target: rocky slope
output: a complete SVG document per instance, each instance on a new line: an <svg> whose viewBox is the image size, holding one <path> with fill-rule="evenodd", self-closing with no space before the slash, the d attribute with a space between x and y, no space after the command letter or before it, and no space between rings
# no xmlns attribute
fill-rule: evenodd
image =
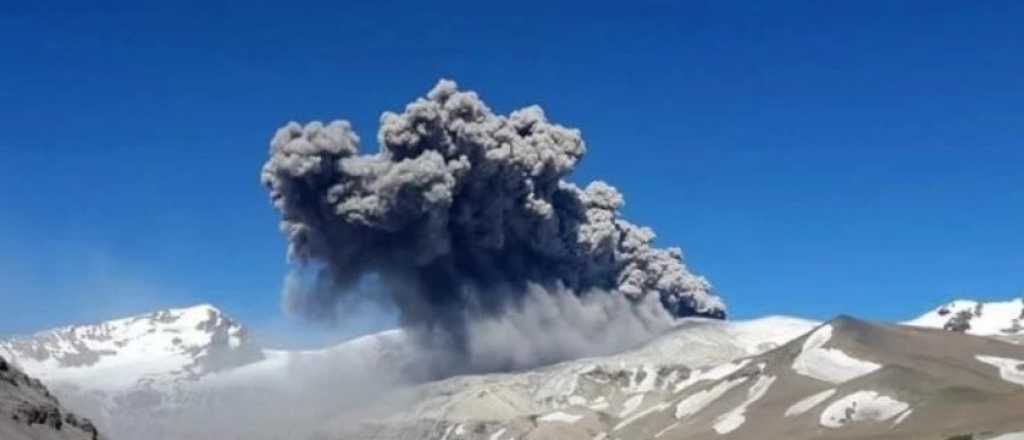
<svg viewBox="0 0 1024 440"><path fill-rule="evenodd" d="M75 415L65 410L40 381L30 377L9 364L4 358L0 357L0 439L7 440L97 440L101 438L93 424L87 419Z"/></svg>

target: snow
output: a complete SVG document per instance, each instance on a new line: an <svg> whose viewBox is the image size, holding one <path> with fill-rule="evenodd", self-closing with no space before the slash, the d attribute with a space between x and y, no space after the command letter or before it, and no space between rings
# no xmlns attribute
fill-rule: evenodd
<svg viewBox="0 0 1024 440"><path fill-rule="evenodd" d="M642 381L635 385L633 392L642 393L652 391L654 390L656 381L658 374L657 368L650 364L645 364L642 368L644 375ZM634 383L638 375L636 372L633 376Z"/></svg>
<svg viewBox="0 0 1024 440"><path fill-rule="evenodd" d="M733 323L729 332L741 347L746 350L748 355L757 355L784 344L811 330L821 323L803 319L784 316L770 316L747 321L738 321Z"/></svg>
<svg viewBox="0 0 1024 440"><path fill-rule="evenodd" d="M659 438L670 431L674 429L680 425L680 422L676 422L671 424L654 435L654 438Z"/></svg>
<svg viewBox="0 0 1024 440"><path fill-rule="evenodd" d="M1010 301L981 303L969 300L955 300L946 305L939 307L903 324L912 326L934 328L943 328L948 321L959 313L965 311L971 312L972 316L980 304L981 314L970 319L970 328L966 333L985 336L1010 334L1016 320L1022 327L1024 324L1024 298L1019 298ZM1024 329L1019 332L1024 334Z"/></svg>
<svg viewBox="0 0 1024 440"><path fill-rule="evenodd" d="M648 364L656 366L674 365L692 369L709 367L758 354L782 345L806 333L815 327L819 323L796 318L777 316L773 316L745 321L726 321L694 317L681 319L676 328L659 337L650 343L636 350L612 356L611 359L621 359L633 366Z"/></svg>
<svg viewBox="0 0 1024 440"><path fill-rule="evenodd" d="M838 384L868 374L880 368L879 364L854 358L835 348L824 348L825 344L831 339L833 330L831 325L826 324L820 327L809 336L805 341L801 352L794 361L792 366L795 371L802 375L823 381Z"/></svg>
<svg viewBox="0 0 1024 440"><path fill-rule="evenodd" d="M572 423L576 423L584 417L581 415L576 415L570 414L563 412L553 412L539 418L537 419L542 422L553 422Z"/></svg>
<svg viewBox="0 0 1024 440"><path fill-rule="evenodd" d="M681 419L696 414L719 398L731 389L747 380L747 376L731 380L720 382L711 388L695 393L679 402L676 408L675 417Z"/></svg>
<svg viewBox="0 0 1024 440"><path fill-rule="evenodd" d="M679 378L680 374L680 370L673 369L666 377L662 384L661 390L666 390L670 387L674 385L674 384Z"/></svg>
<svg viewBox="0 0 1024 440"><path fill-rule="evenodd" d="M857 391L833 402L822 412L819 421L822 426L830 428L840 428L851 422L870 421L886 421L909 409L909 404L878 393L874 391Z"/></svg>
<svg viewBox="0 0 1024 440"><path fill-rule="evenodd" d="M650 414L663 411L671 406L671 403L665 402L651 407L626 419L623 420L614 427L612 431L616 431Z"/></svg>
<svg viewBox="0 0 1024 440"><path fill-rule="evenodd" d="M749 388L747 398L738 407L719 417L716 421L713 427L718 434L727 434L739 428L745 421L745 413L748 407L763 397L771 386L776 381L776 376L760 376L756 382Z"/></svg>
<svg viewBox="0 0 1024 440"><path fill-rule="evenodd" d="M499 440L501 437L507 430L506 428L501 428L501 429L490 436L489 440Z"/></svg>
<svg viewBox="0 0 1024 440"><path fill-rule="evenodd" d="M619 415L619 417L626 417L630 414L634 412L642 403L644 398L644 394L640 394L631 397L623 403L623 409Z"/></svg>
<svg viewBox="0 0 1024 440"><path fill-rule="evenodd" d="M722 364L706 370L692 372L689 378L675 385L674 393L678 393L691 386L699 382L707 380L720 380L732 374L746 366L750 361L750 359L744 359L739 361Z"/></svg>
<svg viewBox="0 0 1024 440"><path fill-rule="evenodd" d="M455 427L454 425L449 425L451 426L448 426L443 435L440 440L448 440L452 432Z"/></svg>
<svg viewBox="0 0 1024 440"><path fill-rule="evenodd" d="M836 389L827 389L827 390L814 394L803 399L794 404L787 409L784 415L786 417L801 415L830 398L836 393Z"/></svg>
<svg viewBox="0 0 1024 440"><path fill-rule="evenodd" d="M1009 382L1024 386L1024 361L1015 359L990 356L979 355L975 358L981 362L998 368L1002 379Z"/></svg>
<svg viewBox="0 0 1024 440"><path fill-rule="evenodd" d="M274 386L289 387L292 382L296 366L315 365L328 361L336 368L351 368L356 370L374 368L381 357L386 355L389 346L402 344L406 334L401 330L394 329L360 337L323 349L290 351L282 350L262 350L263 356L262 360L224 371L214 372L203 377L197 384L203 387L226 387L258 383L265 386Z"/></svg>
<svg viewBox="0 0 1024 440"><path fill-rule="evenodd" d="M218 310L207 303L191 307L168 310L109 321L96 325L72 326L41 332L28 340L0 342L5 351L11 354L22 369L48 383L88 384L89 388L99 390L120 390L144 381L177 376L195 366L196 359L204 354L214 342L214 330L226 325L228 346L236 348L241 345L243 329L227 320ZM46 353L45 357L39 360L31 353Z"/></svg>
<svg viewBox="0 0 1024 440"><path fill-rule="evenodd" d="M604 396L596 397L588 407L593 410L598 411L604 410L608 408L609 404L607 400Z"/></svg>
<svg viewBox="0 0 1024 440"><path fill-rule="evenodd" d="M898 425L900 424L913 413L913 409L910 409L903 412L903 413L898 416L894 423L894 425Z"/></svg>

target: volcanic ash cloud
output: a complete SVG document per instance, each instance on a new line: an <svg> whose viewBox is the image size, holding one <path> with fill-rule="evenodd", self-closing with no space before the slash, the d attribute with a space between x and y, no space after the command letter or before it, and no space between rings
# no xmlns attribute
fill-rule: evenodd
<svg viewBox="0 0 1024 440"><path fill-rule="evenodd" d="M658 303L672 316L724 317L725 307L704 278L689 272L678 248L654 248L654 231L621 219L622 193L600 180L581 188L566 180L587 150L579 131L549 122L541 108L533 105L502 116L492 112L474 91L460 91L454 82L443 79L425 97L408 104L401 114L386 112L380 117L379 153L360 155L358 138L348 121L289 123L277 131L270 144L270 158L262 168L262 180L282 218L280 227L289 242L288 253L296 271L285 290L285 306L293 313L315 319L333 319L339 304L370 276L379 279L379 297L397 306L403 325L460 332L471 317L495 317L539 289L576 295L623 295L627 304Z"/></svg>

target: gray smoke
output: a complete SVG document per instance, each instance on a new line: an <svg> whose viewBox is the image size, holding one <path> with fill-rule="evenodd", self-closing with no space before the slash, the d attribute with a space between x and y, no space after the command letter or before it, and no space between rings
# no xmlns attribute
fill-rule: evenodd
<svg viewBox="0 0 1024 440"><path fill-rule="evenodd" d="M293 313L315 319L333 319L339 302L367 275L379 276L383 297L397 305L403 326L443 333L459 346L471 343L465 336L469 320L502 315L524 301L529 290L568 291L579 297L610 294L623 296L622 307L656 298L670 316L702 316L724 318L725 307L705 279L688 271L679 248L654 248L654 231L621 219L622 195L613 187L599 180L581 188L566 180L586 151L579 131L549 122L541 108L533 105L505 116L494 114L473 91L460 91L454 82L442 79L425 97L408 104L402 114L386 112L380 118L377 154L359 154L359 140L348 121L289 123L277 131L270 144L270 157L262 169L262 180L282 218L280 228L287 238L289 258L307 274L312 267L314 276L287 283L284 304Z"/></svg>

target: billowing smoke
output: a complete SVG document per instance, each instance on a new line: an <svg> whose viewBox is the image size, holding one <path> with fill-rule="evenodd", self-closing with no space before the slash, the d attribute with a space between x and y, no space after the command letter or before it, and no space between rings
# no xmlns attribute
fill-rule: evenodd
<svg viewBox="0 0 1024 440"><path fill-rule="evenodd" d="M541 108L534 105L505 115L494 114L473 91L460 91L454 82L443 79L425 97L408 104L402 114L386 112L381 116L377 154L359 154L359 139L347 121L290 123L279 129L270 143L270 157L262 169L262 180L282 218L280 226L289 243L288 255L306 275L294 275L285 292L285 306L297 315L318 319L333 319L339 302L369 275L379 279L381 294L398 308L403 325L450 337L459 346L473 343L465 337L470 319L498 317L510 310L523 310L522 303L538 290L571 294L582 299L590 295L621 295L620 307L654 301L672 316L724 317L724 304L710 292L709 282L686 269L679 248L654 248L655 232L620 218L623 196L611 185L598 181L581 188L566 180L587 151L579 131L549 122Z"/></svg>

